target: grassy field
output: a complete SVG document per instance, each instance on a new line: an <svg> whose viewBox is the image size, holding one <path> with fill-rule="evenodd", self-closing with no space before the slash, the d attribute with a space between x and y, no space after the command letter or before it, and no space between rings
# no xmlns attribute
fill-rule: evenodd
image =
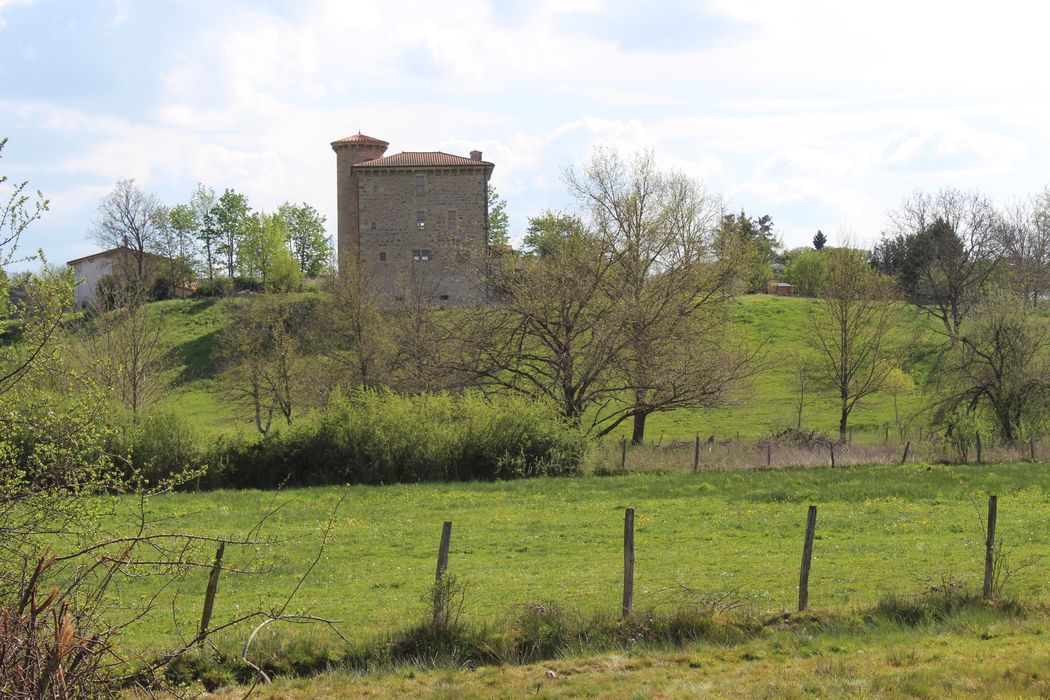
<svg viewBox="0 0 1050 700"><path fill-rule="evenodd" d="M623 508L637 509L637 609L668 605L680 585L711 592L727 592L757 611L789 609L796 601L799 558L806 505L820 506L810 602L818 608L846 608L874 603L889 592L913 593L948 577L977 586L983 566L983 507L988 493L1000 495L1000 534L1010 562L1017 570L1009 590L1030 600L1050 598L1050 465L1017 463L1008 465L868 467L826 469L646 474L486 483L435 484L289 490L276 498L283 506L261 531L282 541L262 553L280 561L277 571L257 576L232 574L222 579L216 620L279 602L317 551L321 529L332 506L345 493L328 549L297 597L294 608L346 621L344 632L353 639L365 640L422 620L442 521L454 522L449 569L466 585L465 621L497 620L534 601L552 601L580 611L617 611L621 593ZM272 492L219 492L162 496L153 505L165 528L236 538L247 533L274 498ZM162 647L178 637L170 607L190 627L198 617L206 578L203 572L186 577L173 604L168 591L152 617L128 631L123 643L130 649ZM124 601L146 595L149 582L122 586L118 598ZM227 564L247 564L246 554L229 551Z"/></svg>
<svg viewBox="0 0 1050 700"><path fill-rule="evenodd" d="M704 437L755 439L795 422L796 375L794 369L795 358L806 348L807 313L814 302L809 299L751 295L740 298L732 304L732 318L748 344L764 346L770 364L736 407L715 411L682 410L651 416L647 426L647 438L652 441L690 440L698 432ZM184 413L209 436L254 431L248 415L229 403L220 392L216 379L218 340L226 319L223 301L209 300L171 300L151 305L165 320L165 339L171 348L169 356L173 366L169 374L177 390L161 404ZM888 394L876 395L860 405L851 418L856 442L874 442L880 440L886 425L894 422L893 400ZM807 428L832 431L837 428L837 409L833 398L812 391L803 418ZM928 334L914 349L908 367L920 381L925 375L935 340ZM899 408L903 416L912 413L919 407L920 393L912 392L900 395ZM630 434L627 422L611 435L613 441Z"/></svg>
<svg viewBox="0 0 1050 700"><path fill-rule="evenodd" d="M700 644L678 650L589 656L556 660L540 665L485 667L468 670L431 670L405 669L374 674L328 673L312 678L278 680L274 685L257 688L253 697L275 700L304 700L308 698L372 698L405 697L448 699L537 697L542 698L686 698L709 697L744 698L871 697L1046 697L1050 690L1050 619L1040 614L1018 620L977 611L943 623L914 628L880 624L851 630L788 628L738 646ZM219 698L242 698L245 688L229 688L214 694Z"/></svg>

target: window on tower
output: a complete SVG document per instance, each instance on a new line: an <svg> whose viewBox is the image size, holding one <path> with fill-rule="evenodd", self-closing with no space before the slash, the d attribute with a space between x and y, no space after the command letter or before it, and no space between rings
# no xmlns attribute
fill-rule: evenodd
<svg viewBox="0 0 1050 700"><path fill-rule="evenodd" d="M423 195L425 190L425 184L423 175L415 175L415 191L416 195Z"/></svg>
<svg viewBox="0 0 1050 700"><path fill-rule="evenodd" d="M428 249L414 249L412 252L414 262L423 262L430 261L432 257L432 252Z"/></svg>
<svg viewBox="0 0 1050 700"><path fill-rule="evenodd" d="M425 211L417 211L416 216L416 228L421 230L425 228Z"/></svg>
<svg viewBox="0 0 1050 700"><path fill-rule="evenodd" d="M448 210L447 217L447 225L449 230L456 229L457 225L457 214L456 210Z"/></svg>

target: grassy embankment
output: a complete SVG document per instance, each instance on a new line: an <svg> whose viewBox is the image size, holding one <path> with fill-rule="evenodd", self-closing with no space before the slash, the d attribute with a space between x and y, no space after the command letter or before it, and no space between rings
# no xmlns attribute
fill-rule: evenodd
<svg viewBox="0 0 1050 700"><path fill-rule="evenodd" d="M678 650L590 655L521 666L491 666L465 670L403 668L372 674L333 672L302 679L279 679L274 685L257 688L253 697L271 699L416 697L450 699L538 697L543 698L686 698L709 697L744 698L872 697L1046 697L1050 690L1050 618L1040 615L1008 620L994 613L977 611L943 622L915 628L883 623L846 629L788 628L739 645L695 644ZM245 687L222 689L214 698L243 698Z"/></svg>
<svg viewBox="0 0 1050 700"><path fill-rule="evenodd" d="M697 432L703 437L755 439L770 433L775 428L794 424L796 393L795 357L806 349L807 311L814 302L808 299L753 295L739 298L732 306L732 320L747 343L766 347L769 365L737 407L715 411L680 410L652 416L647 425L647 440L654 441L691 440ZM178 390L162 403L187 415L208 437L234 432L249 434L253 431L248 415L225 399L218 387L217 343L226 319L222 302L214 300L176 300L156 303L151 307L165 319L165 340L170 346L171 378ZM853 413L854 439L858 442L878 442L885 426L894 422L893 399L887 394L878 394L861 404ZM805 427L833 431L838 424L835 400L811 390L804 416ZM919 381L924 378L934 340L928 335L913 350L911 363ZM900 395L899 407L902 414L912 413L919 405L920 394L916 391ZM628 421L611 436L614 440L630 434Z"/></svg>
<svg viewBox="0 0 1050 700"><path fill-rule="evenodd" d="M454 521L450 569L467 587L463 620L475 623L504 619L529 602L548 601L585 612L617 611L621 592L623 507L637 508L637 610L673 602L679 584L703 591L726 592L757 611L790 609L797 596L798 567L806 504L818 504L819 514L810 603L816 607L842 609L873 604L889 592L914 593L950 577L976 587L983 566L983 507L987 493L1000 496L1000 534L1013 567L1034 560L1035 565L1017 570L1008 590L1028 600L1050 600L1046 555L1050 549L1050 465L1016 463L1011 465L867 467L836 469L729 471L526 480L511 482L350 487L325 555L301 590L294 608L345 621L345 634L362 642L421 621L442 520ZM316 552L320 528L342 488L293 489L277 497L285 503L262 531L283 540L268 551L285 562L277 571L260 576L230 575L220 585L216 620L280 601ZM163 496L154 503L167 528L234 538L249 531L274 496L268 492L218 492ZM122 643L136 649L164 646L176 637L167 597L150 618L129 632ZM192 625L199 612L206 574L189 574L174 605L184 625ZM123 599L145 594L150 582L122 589ZM230 552L229 565L245 564L244 556ZM243 641L243 628L225 639Z"/></svg>

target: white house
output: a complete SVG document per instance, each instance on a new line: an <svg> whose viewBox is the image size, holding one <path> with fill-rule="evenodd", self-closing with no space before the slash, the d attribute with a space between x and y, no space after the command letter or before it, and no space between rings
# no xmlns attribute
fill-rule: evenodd
<svg viewBox="0 0 1050 700"><path fill-rule="evenodd" d="M106 277L111 276L126 280L137 277L137 265L135 253L132 249L122 246L66 262L73 269L76 283L75 294L75 308L84 308L94 303L98 282ZM146 252L146 277L150 276L149 267L167 259L161 256Z"/></svg>

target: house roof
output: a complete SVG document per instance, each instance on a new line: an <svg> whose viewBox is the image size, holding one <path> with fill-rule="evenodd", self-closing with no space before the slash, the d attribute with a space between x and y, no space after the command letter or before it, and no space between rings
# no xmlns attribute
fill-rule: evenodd
<svg viewBox="0 0 1050 700"><path fill-rule="evenodd" d="M99 258L112 257L119 253L135 255L135 251L126 246L118 246L118 247L90 254L73 260L67 261L67 266L75 266L78 264L91 261ZM160 258L164 260L165 256L159 255L148 252L144 254L151 258Z"/></svg>
<svg viewBox="0 0 1050 700"><path fill-rule="evenodd" d="M476 167L480 166L489 167L494 167L494 163L449 154L442 152L403 152L355 164L352 168L395 167L450 167L467 166Z"/></svg>
<svg viewBox="0 0 1050 700"><path fill-rule="evenodd" d="M364 144L381 146L386 147L389 143L380 139L359 133L331 142L332 147L343 144Z"/></svg>

